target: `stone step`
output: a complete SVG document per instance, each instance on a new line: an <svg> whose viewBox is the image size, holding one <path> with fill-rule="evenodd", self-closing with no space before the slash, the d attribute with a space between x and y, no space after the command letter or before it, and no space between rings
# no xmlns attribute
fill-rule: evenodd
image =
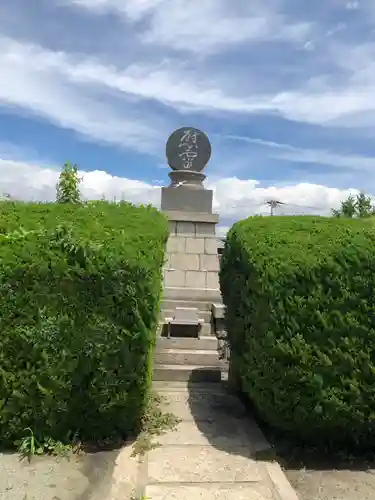
<svg viewBox="0 0 375 500"><path fill-rule="evenodd" d="M217 351L207 350L199 349L201 350L191 349L192 350L184 349L183 350L177 349L165 349L155 353L155 361L157 364L174 365L197 365L209 367L221 367L222 363L219 359L219 355Z"/></svg>
<svg viewBox="0 0 375 500"><path fill-rule="evenodd" d="M158 352L164 349L181 349L179 350L188 349L188 350L195 349L200 349L217 352L218 350L218 339L214 336L202 336L198 339L196 338L172 337L169 339L165 337L158 337L156 343L156 347L155 352Z"/></svg>
<svg viewBox="0 0 375 500"><path fill-rule="evenodd" d="M162 299L161 310L173 310L177 307L191 307L196 308L200 311L211 311L212 304L212 300L204 301L185 300L181 299L180 300L176 299Z"/></svg>
<svg viewBox="0 0 375 500"><path fill-rule="evenodd" d="M198 312L198 318L204 320L204 322L209 323L211 320L212 314L210 310L203 311L201 310L199 311ZM173 317L175 313L175 308L170 308L172 309L163 309L161 312L161 319L163 319L167 317ZM182 307L192 307L194 306L186 305Z"/></svg>
<svg viewBox="0 0 375 500"><path fill-rule="evenodd" d="M165 287L163 290L163 300L168 300L172 299L175 300L207 302L222 302L220 289L193 288L183 287Z"/></svg>
<svg viewBox="0 0 375 500"><path fill-rule="evenodd" d="M210 367L194 365L179 365L159 364L155 364L153 370L153 381L177 381L181 382L185 381L196 382L221 382L221 369L217 367Z"/></svg>
<svg viewBox="0 0 375 500"><path fill-rule="evenodd" d="M173 325L171 328L171 337L175 336L177 338L197 338L197 328L193 326L187 325ZM202 336L208 336L213 335L212 327L211 323L205 323L201 325L200 334ZM159 324L162 328L162 333L163 337L167 335L167 329L166 324L163 329L164 322L160 320Z"/></svg>
<svg viewBox="0 0 375 500"><path fill-rule="evenodd" d="M228 396L229 393L226 384L221 381L217 382L198 382L190 383L187 381L158 381L154 380L152 384L152 389L157 392L162 393L180 393L187 396L192 393L197 394L203 394L224 396Z"/></svg>

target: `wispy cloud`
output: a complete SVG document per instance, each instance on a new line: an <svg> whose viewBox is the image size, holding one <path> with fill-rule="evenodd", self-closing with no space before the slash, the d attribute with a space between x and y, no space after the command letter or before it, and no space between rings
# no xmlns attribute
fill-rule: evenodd
<svg viewBox="0 0 375 500"><path fill-rule="evenodd" d="M293 42L303 40L309 32L310 27L308 23L294 22L272 8L272 3L265 7L263 2L256 1L246 7L242 4L234 5L222 0L195 0L190 2L187 9L185 0L170 0L159 4L152 17L149 30L143 34L142 39L147 42L160 44L186 51L211 53L229 45L275 40L283 40Z"/></svg>
<svg viewBox="0 0 375 500"><path fill-rule="evenodd" d="M255 144L266 148L270 157L287 160L292 162L307 163L314 165L324 165L342 168L364 171L374 171L375 163L375 157L369 157L357 155L340 154L324 150L314 149L307 149L295 147L290 145L243 136L229 135L223 137L224 139L243 142L250 144Z"/></svg>
<svg viewBox="0 0 375 500"><path fill-rule="evenodd" d="M91 58L51 51L31 44L24 44L5 38L0 38L0 64L7 77L0 82L0 98L3 102L23 107L70 128L99 139L139 147L139 138L143 137L143 145L154 141L156 130L160 130L161 116L151 116L149 110L147 118L139 119L127 101L128 95L142 99L158 101L179 110L221 111L231 113L276 113L289 119L314 124L344 126L369 126L375 119L375 102L372 98L375 91L375 65L373 61L373 47L364 47L346 55L345 70L351 74L347 79L347 85L343 87L341 81L330 85L321 78L317 87L316 78L307 81L303 89L266 94L260 92L245 96L226 92L225 81L221 80L221 86L209 81L208 74L199 75L193 72L185 71L183 66L167 60L158 64L133 64L122 70L109 66ZM117 92L100 101L95 93L106 88ZM357 60L357 68L349 68L350 60ZM121 113L121 106L127 106L126 113ZM98 121L97 116L109 118ZM24 80L29 82L27 88L23 84ZM156 120L153 127L149 121Z"/></svg>
<svg viewBox="0 0 375 500"><path fill-rule="evenodd" d="M360 8L360 4L359 0L348 0L346 4L346 8L349 10L356 10Z"/></svg>
<svg viewBox="0 0 375 500"><path fill-rule="evenodd" d="M147 20L140 28L139 37L142 42L164 46L182 51L202 54L216 52L222 48L234 44L274 40L282 40L294 42L302 40L309 34L310 26L308 22L295 22L277 10L275 2L268 2L266 7L262 1L253 0L250 5L243 3L231 4L224 0L190 0L188 4L183 0L148 0L138 1L134 0L123 2L119 0L64 0L70 5L83 7L94 13L115 12L123 15L129 20L134 21Z"/></svg>
<svg viewBox="0 0 375 500"><path fill-rule="evenodd" d="M60 0L61 3L66 3L78 7L82 7L99 14L109 12L113 12L126 15L130 20L138 20L164 3L166 0L93 0Z"/></svg>
<svg viewBox="0 0 375 500"><path fill-rule="evenodd" d="M0 65L5 76L0 82L0 102L13 108L16 113L18 108L44 118L62 127L71 129L93 139L129 147L141 152L154 152L167 129L166 124L161 117L149 115L146 120L138 116L136 111L115 96L100 96L99 89L89 88L93 81L93 70L88 63L87 67L75 63L74 57L71 61L63 53L53 52L31 44L24 44L5 38L0 38ZM96 76L99 88L102 73L99 67ZM86 78L82 76L86 70ZM85 82L87 86L81 86Z"/></svg>

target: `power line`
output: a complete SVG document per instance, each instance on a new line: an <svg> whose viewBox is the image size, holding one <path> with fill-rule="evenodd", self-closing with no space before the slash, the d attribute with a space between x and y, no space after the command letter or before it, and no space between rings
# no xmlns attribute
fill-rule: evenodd
<svg viewBox="0 0 375 500"><path fill-rule="evenodd" d="M293 211L293 214L300 215L312 213L309 211L315 211L321 213L325 209L322 207L310 206L290 203L284 202L280 200L274 199L270 199L268 200L256 203L252 203L250 199L248 202L234 203L230 205L226 204L222 207L233 208L237 209L240 208L251 209L268 206L270 209L270 215L285 215L285 211L290 212L289 207L299 209L304 209L303 211L297 210ZM281 211L281 214L279 210L281 206L285 209Z"/></svg>
<svg viewBox="0 0 375 500"><path fill-rule="evenodd" d="M269 200L265 202L270 208L270 215L273 216L275 215L276 208L277 208L280 206L286 204L278 200L272 199Z"/></svg>

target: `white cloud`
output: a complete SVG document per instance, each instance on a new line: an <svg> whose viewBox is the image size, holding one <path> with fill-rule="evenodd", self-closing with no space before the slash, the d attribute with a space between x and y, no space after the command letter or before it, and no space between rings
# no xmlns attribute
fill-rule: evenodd
<svg viewBox="0 0 375 500"><path fill-rule="evenodd" d="M331 208L339 206L341 200L347 197L349 193L356 190L341 190L320 185L305 183L283 186L277 186L261 187L259 182L255 180L243 180L234 177L220 179L212 183L208 183L207 187L214 190L214 211L219 213L226 227L225 221L233 221L254 214L269 214L269 209L265 202L270 198L279 200L286 204L281 210L287 213L298 213L303 212L329 215ZM35 164L5 159L0 159L0 194L9 193L13 199L40 201L51 201L55 199L55 189L59 174L59 169L55 167L43 168ZM84 199L100 199L104 197L109 200L119 200L123 199L138 203L151 203L159 207L161 193L159 184L153 184L123 177L114 176L104 171L80 171L82 178L81 191ZM225 229L221 228L219 232L220 235Z"/></svg>
<svg viewBox="0 0 375 500"><path fill-rule="evenodd" d="M35 164L5 159L0 159L0 193L9 193L13 199L32 201L54 201L56 193L56 185L59 176L60 168L54 166L50 167L41 167ZM83 179L81 186L81 192L84 199L100 199L104 197L109 200L118 200L125 199L137 203L152 203L158 206L160 195L160 186L155 186L141 181L114 176L104 171L80 171L80 175Z"/></svg>
<svg viewBox="0 0 375 500"><path fill-rule="evenodd" d="M86 79L87 86L81 86L79 81L74 81L74 60L69 61L64 54L50 51L32 45L21 44L9 39L0 37L0 65L2 74L7 76L0 79L0 104L21 109L42 117L62 127L71 129L96 140L117 144L145 152L153 152L164 138L163 132L165 125L162 118L149 116L147 121L142 119L128 107L124 113L123 102L116 100L115 96L108 100L99 98L90 86L90 74Z"/></svg>
<svg viewBox="0 0 375 500"><path fill-rule="evenodd" d="M278 185L261 187L259 181L253 180L242 180L235 177L221 179L215 183L208 186L214 190L214 209L221 214L224 218L239 219L256 214L270 214L270 209L266 202L272 198L286 205L280 206L281 213L289 214L300 213L312 213L322 215L329 215L332 208L338 207L341 200L346 198L351 193L356 191L352 189L348 190L341 190L321 185L308 183L302 183L279 186Z"/></svg>
<svg viewBox="0 0 375 500"><path fill-rule="evenodd" d="M350 10L356 10L360 8L360 2L357 0L349 0L351 1L347 1L346 6L347 9Z"/></svg>

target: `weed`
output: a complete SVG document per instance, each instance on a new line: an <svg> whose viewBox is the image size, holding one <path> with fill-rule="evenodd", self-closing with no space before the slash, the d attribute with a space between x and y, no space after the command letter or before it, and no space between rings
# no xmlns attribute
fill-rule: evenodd
<svg viewBox="0 0 375 500"><path fill-rule="evenodd" d="M15 442L17 449L21 456L21 460L26 458L30 462L34 456L40 456L46 454L57 456L66 456L72 452L78 452L79 448L76 444L65 444L59 441L57 441L51 438L47 438L42 441L38 440L31 428L26 428L25 430L28 434L21 439Z"/></svg>
<svg viewBox="0 0 375 500"><path fill-rule="evenodd" d="M36 455L42 455L44 451L43 446L39 442L30 428L26 428L24 432L28 432L28 435L19 440L15 442L17 449L21 456L21 460L27 458L30 463L32 457Z"/></svg>
<svg viewBox="0 0 375 500"><path fill-rule="evenodd" d="M180 421L176 416L171 413L161 411L161 405L163 398L155 392L151 392L148 397L145 411L142 420L141 427L141 431L136 441L133 446L133 451L132 456L143 455L148 451L157 447L158 443L152 440L155 436L159 436L170 430L174 430Z"/></svg>

